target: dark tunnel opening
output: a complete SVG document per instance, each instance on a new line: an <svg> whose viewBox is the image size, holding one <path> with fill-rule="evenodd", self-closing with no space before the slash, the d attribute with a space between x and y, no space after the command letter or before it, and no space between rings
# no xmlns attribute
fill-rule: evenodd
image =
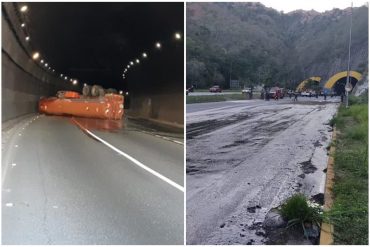
<svg viewBox="0 0 370 247"><path fill-rule="evenodd" d="M335 83L334 88L333 88L336 94L339 95L345 94L345 87L347 79L348 78L344 77L340 79ZM353 77L349 77L349 82L351 83L352 87L353 89L358 81L357 79Z"/></svg>

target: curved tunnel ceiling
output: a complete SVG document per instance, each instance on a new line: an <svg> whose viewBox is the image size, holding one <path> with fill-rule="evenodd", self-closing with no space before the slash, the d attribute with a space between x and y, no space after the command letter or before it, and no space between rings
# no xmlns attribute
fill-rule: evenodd
<svg viewBox="0 0 370 247"><path fill-rule="evenodd" d="M303 81L298 85L296 90L298 91L302 91L307 83L308 83L309 80L316 81L314 82L320 83L321 79L321 77L311 77L307 79L306 79Z"/></svg>
<svg viewBox="0 0 370 247"><path fill-rule="evenodd" d="M343 71L336 74L329 78L330 79L326 82L324 87L329 89L333 88L334 85L340 80L347 77L347 71ZM350 75L349 73L350 78L354 78L354 79L358 81L361 80L362 76L359 72L355 71L350 71Z"/></svg>
<svg viewBox="0 0 370 247"><path fill-rule="evenodd" d="M170 91L183 90L183 38L176 40L173 35L178 32L183 36L183 3L43 3L35 3L27 3L29 9L24 17L33 46L58 73L63 73L78 79L82 83L99 84L105 87L112 87L123 90L146 91L160 91L165 90ZM126 73L126 79L122 79L122 74L129 61L140 57L143 52L147 53L148 57ZM162 43L162 49L156 49L154 45L158 41Z"/></svg>

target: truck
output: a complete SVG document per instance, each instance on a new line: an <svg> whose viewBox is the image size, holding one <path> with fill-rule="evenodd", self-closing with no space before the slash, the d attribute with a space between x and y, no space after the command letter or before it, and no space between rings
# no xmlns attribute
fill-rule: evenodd
<svg viewBox="0 0 370 247"><path fill-rule="evenodd" d="M103 94L101 91L99 96L86 96L82 95L77 92L73 91L58 91L55 97L44 97L39 100L39 112L50 115L64 115L82 117L106 119L114 120L118 120L122 119L124 112L124 104L123 106L124 98L122 95L114 93L107 93Z"/></svg>

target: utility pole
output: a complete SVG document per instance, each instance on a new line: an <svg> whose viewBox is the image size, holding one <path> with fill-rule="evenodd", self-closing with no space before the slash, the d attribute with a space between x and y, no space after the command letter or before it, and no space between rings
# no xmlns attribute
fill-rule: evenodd
<svg viewBox="0 0 370 247"><path fill-rule="evenodd" d="M232 66L232 61L230 58L230 67L229 80L229 85L231 88L231 80Z"/></svg>
<svg viewBox="0 0 370 247"><path fill-rule="evenodd" d="M345 87L346 95L346 108L350 107L349 106L349 93L352 89L352 86L349 81L350 73L350 67L351 49L351 41L352 23L352 17L353 5L353 1L351 4L350 25L349 36L348 56L347 73L347 78Z"/></svg>

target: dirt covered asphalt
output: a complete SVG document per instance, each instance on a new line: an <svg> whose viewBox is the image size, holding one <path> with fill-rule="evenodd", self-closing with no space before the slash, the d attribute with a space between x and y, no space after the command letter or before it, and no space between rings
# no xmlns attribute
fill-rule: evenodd
<svg viewBox="0 0 370 247"><path fill-rule="evenodd" d="M332 129L329 122L336 111L339 104L338 98L329 98L326 102L321 98L299 98L299 102L294 102L289 99L270 101L257 100L194 104L187 104L187 152L186 156L187 174L187 244L263 244L267 242L262 226L265 216L270 209L278 206L286 199L294 193L303 193L309 197L321 198L324 190L327 158L327 148L330 143Z"/></svg>

